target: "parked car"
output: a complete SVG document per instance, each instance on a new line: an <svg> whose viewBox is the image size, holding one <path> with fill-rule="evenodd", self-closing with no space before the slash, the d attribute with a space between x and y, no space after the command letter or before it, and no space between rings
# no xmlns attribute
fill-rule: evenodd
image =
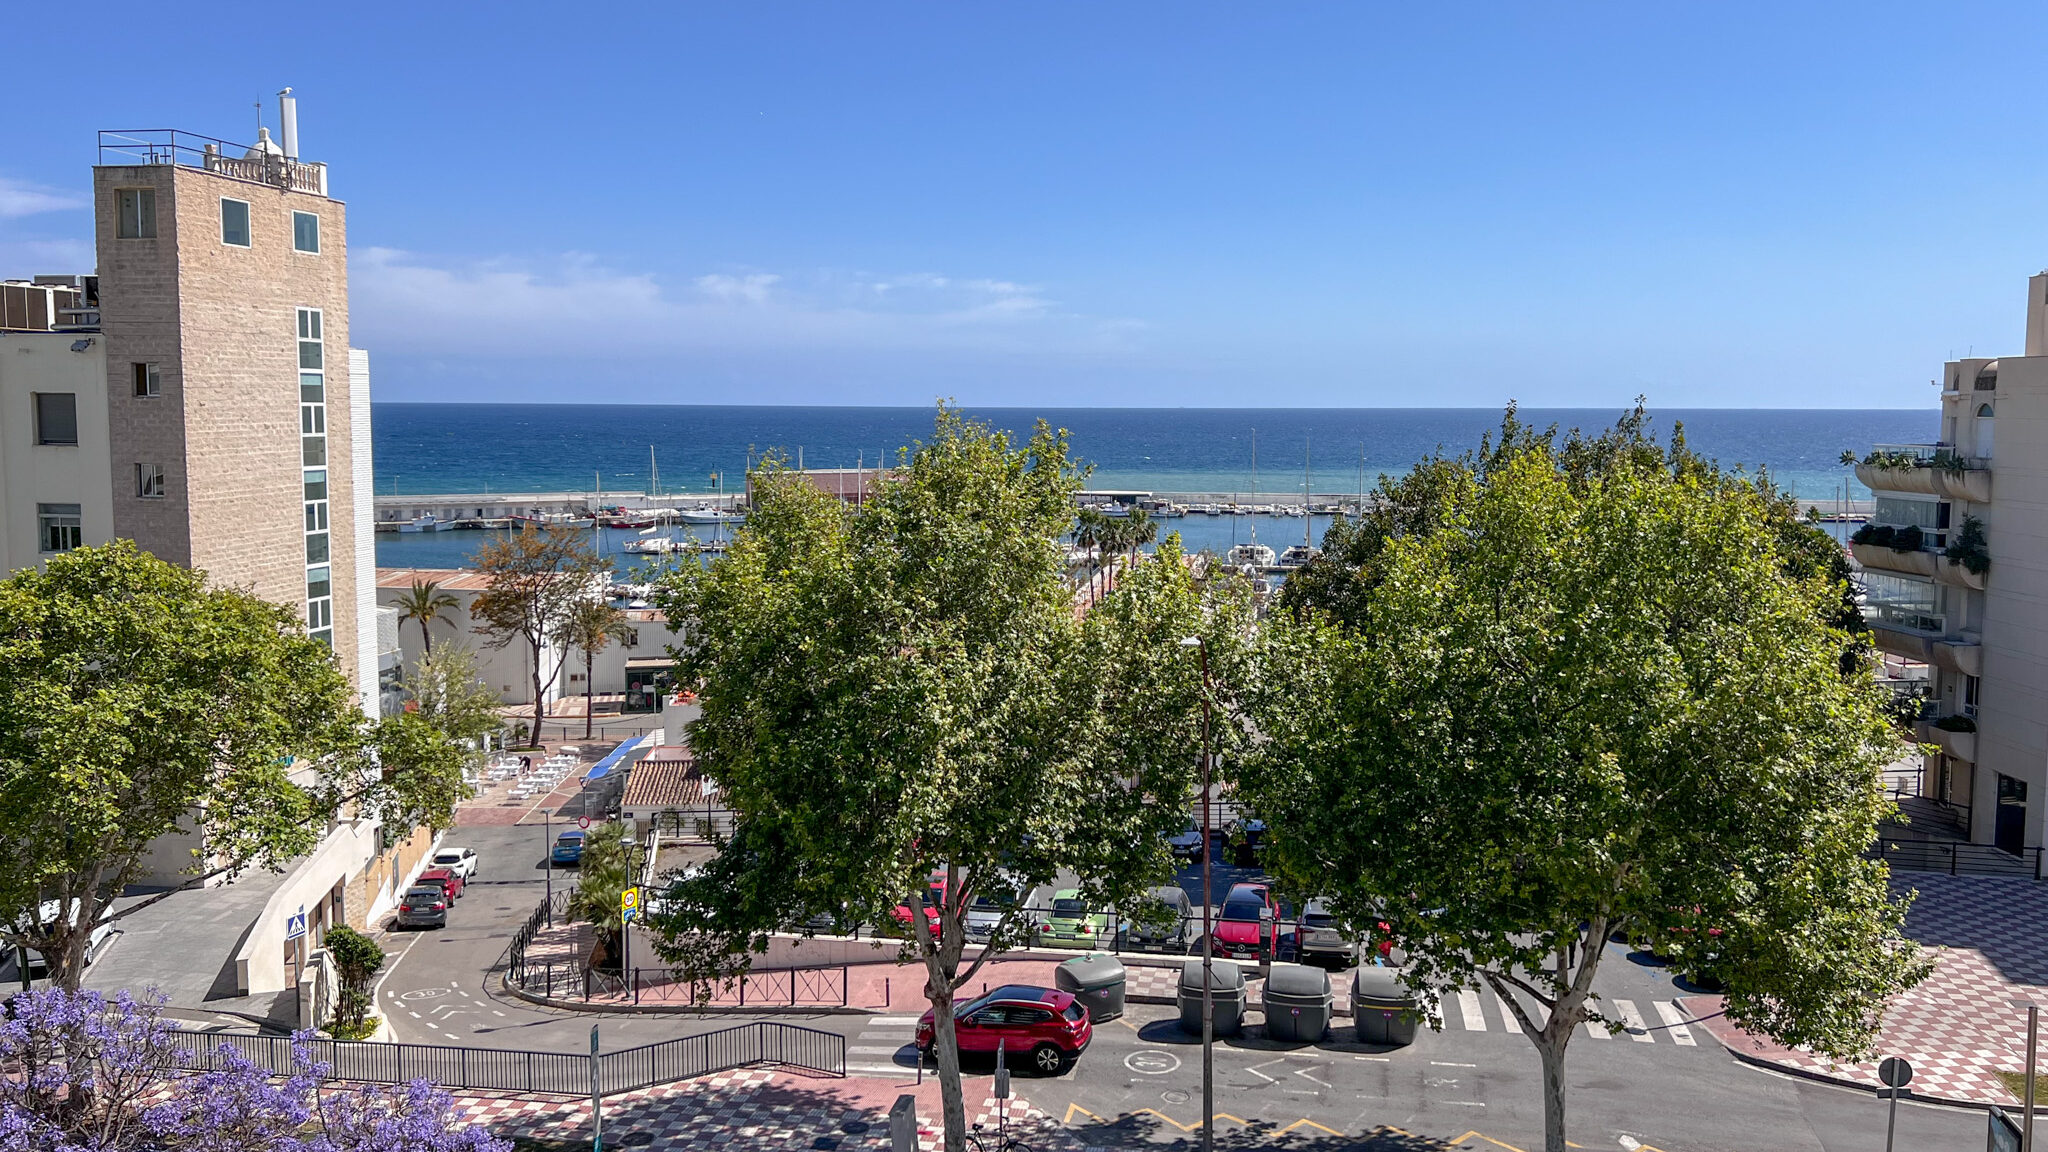
<svg viewBox="0 0 2048 1152"><path fill-rule="evenodd" d="M1265 838L1267 827L1264 821L1255 817L1245 816L1233 820L1224 828L1224 836L1232 862L1239 866L1252 867L1257 865L1258 854Z"/></svg>
<svg viewBox="0 0 2048 1152"><path fill-rule="evenodd" d="M564 865L579 866L587 833L581 830L571 829L558 835L551 852L550 861L551 865Z"/></svg>
<svg viewBox="0 0 2048 1152"><path fill-rule="evenodd" d="M1042 1075L1058 1075L1078 1059L1092 1041L1092 1025L1086 1008L1070 993L1036 986L1010 985L998 987L975 999L956 1001L956 1037L960 1052L993 1055L1001 1046L1008 1065L1025 1067ZM917 1027L914 1041L921 1054L929 1055L935 1042L934 1012L926 1010Z"/></svg>
<svg viewBox="0 0 2048 1152"><path fill-rule="evenodd" d="M1347 938L1340 923L1321 900L1311 900L1303 910L1299 946L1300 960L1305 963L1313 959L1332 959L1346 963L1357 955L1356 942Z"/></svg>
<svg viewBox="0 0 2048 1152"><path fill-rule="evenodd" d="M446 927L447 911L449 900L443 887L431 884L421 884L408 889L400 901L397 919L400 928Z"/></svg>
<svg viewBox="0 0 2048 1152"><path fill-rule="evenodd" d="M1264 884L1242 883L1232 886L1226 896L1214 929L1215 951L1218 956L1253 959L1263 954L1269 954L1274 947L1279 908L1269 886Z"/></svg>
<svg viewBox="0 0 2048 1152"><path fill-rule="evenodd" d="M942 876L933 876L922 894L920 910L929 915L944 902L947 886ZM892 920L898 930L907 934L913 930L913 914L909 900L893 908Z"/></svg>
<svg viewBox="0 0 2048 1152"><path fill-rule="evenodd" d="M431 860L432 866L447 868L462 877L465 883L476 875L479 864L479 859L475 849L463 847L444 847L436 852Z"/></svg>
<svg viewBox="0 0 2048 1152"><path fill-rule="evenodd" d="M1200 824L1191 818L1183 830L1168 838L1168 844L1173 855L1176 859L1185 861L1198 860L1201 854L1203 836Z"/></svg>
<svg viewBox="0 0 2048 1152"><path fill-rule="evenodd" d="M1002 895L983 892L975 895L969 905L964 922L965 933L970 942L983 943L988 941L994 929L1014 904L1014 900ZM1027 924L1018 924L1018 928L1029 928Z"/></svg>
<svg viewBox="0 0 2048 1152"><path fill-rule="evenodd" d="M114 910L111 906L103 910L100 920L89 934L83 959L86 966L90 966L111 942L114 932L110 919ZM49 966L47 959L38 950L28 949L26 955L30 978L39 978L48 974ZM59 901L49 899L39 906L40 922L48 924L55 921L59 914ZM34 926L25 912L17 922L19 930L25 931ZM13 953L13 949L0 950L0 960ZM78 912L75 902L72 923L76 922Z"/></svg>
<svg viewBox="0 0 2048 1152"><path fill-rule="evenodd" d="M1064 889L1055 892L1049 916L1039 935L1041 942L1057 947L1105 948L1115 946L1116 928L1109 913L1091 910L1080 889Z"/></svg>
<svg viewBox="0 0 2048 1152"><path fill-rule="evenodd" d="M1146 895L1164 906L1163 911L1139 913L1133 916L1128 939L1129 946L1136 949L1156 949L1175 952L1186 951L1191 940L1196 939L1199 928L1196 911L1186 891L1178 886L1162 886L1151 889Z"/></svg>
<svg viewBox="0 0 2048 1152"><path fill-rule="evenodd" d="M464 884L463 878L449 869L436 867L423 870L414 882L414 886L432 886L440 888L451 903L462 895Z"/></svg>

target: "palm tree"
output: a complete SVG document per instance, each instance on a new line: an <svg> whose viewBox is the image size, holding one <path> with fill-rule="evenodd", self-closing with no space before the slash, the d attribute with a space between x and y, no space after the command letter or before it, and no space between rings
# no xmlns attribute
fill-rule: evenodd
<svg viewBox="0 0 2048 1152"><path fill-rule="evenodd" d="M423 655L430 657L432 653L430 627L437 619L451 618L452 612L444 616L445 612L459 607L458 598L440 589L437 582L414 579L408 593L401 594L396 605L400 610L400 621L417 621L421 627L423 642Z"/></svg>
<svg viewBox="0 0 2048 1152"><path fill-rule="evenodd" d="M1126 524L1124 541L1127 552L1134 554L1144 546L1155 543L1158 538L1159 526L1146 509L1138 508L1133 510Z"/></svg>
<svg viewBox="0 0 2048 1152"><path fill-rule="evenodd" d="M1075 544L1089 552L1090 584L1092 589L1096 550L1104 541L1105 535L1112 529L1113 523L1106 515L1093 507L1083 507L1077 512L1075 535Z"/></svg>
<svg viewBox="0 0 2048 1152"><path fill-rule="evenodd" d="M592 709L594 658L615 639L623 640L629 631L624 613L604 600L589 599L578 602L571 610L566 624L564 638L571 646L582 651L585 656L586 740L593 736L594 716Z"/></svg>

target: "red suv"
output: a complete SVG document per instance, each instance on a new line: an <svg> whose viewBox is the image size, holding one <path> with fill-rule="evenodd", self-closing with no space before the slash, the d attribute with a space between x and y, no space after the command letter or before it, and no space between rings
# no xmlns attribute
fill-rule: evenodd
<svg viewBox="0 0 2048 1152"><path fill-rule="evenodd" d="M414 886L438 886L444 891L451 902L462 894L464 883L462 876L451 869L438 867L423 870L414 882Z"/></svg>
<svg viewBox="0 0 2048 1152"><path fill-rule="evenodd" d="M944 904L947 888L942 873L931 879L922 896L922 910L936 932L940 916L934 911ZM906 901L893 909L892 916L896 924L906 933L914 931L915 922L910 904Z"/></svg>
<svg viewBox="0 0 2048 1152"><path fill-rule="evenodd" d="M1274 935L1279 917L1279 907L1268 885L1240 882L1229 889L1214 928L1215 950L1218 956L1254 959L1263 954L1271 954L1274 949Z"/></svg>
<svg viewBox="0 0 2048 1152"><path fill-rule="evenodd" d="M1092 1025L1086 1008L1071 993L1034 986L1011 985L996 988L972 1000L955 1001L956 1037L960 1052L994 1054L1002 1046L1007 1062L1022 1062L1042 1076L1064 1072L1081 1054L1092 1040ZM934 1014L928 1010L919 1021L915 1042L921 1054L930 1055L935 1041Z"/></svg>

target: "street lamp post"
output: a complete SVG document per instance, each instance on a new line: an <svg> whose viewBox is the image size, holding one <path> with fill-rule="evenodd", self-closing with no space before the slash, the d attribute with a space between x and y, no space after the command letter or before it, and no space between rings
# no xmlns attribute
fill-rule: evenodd
<svg viewBox="0 0 2048 1152"><path fill-rule="evenodd" d="M1189 637L1181 641L1182 646L1196 648L1199 656L1203 695L1201 794L1201 821L1202 831L1201 864L1203 909L1202 957L1203 961L1202 1014L1202 1152L1213 1152L1213 1049L1214 1027L1213 966L1213 918L1211 864L1213 837L1211 817L1211 781L1213 756L1210 750L1212 685L1205 642L1199 637Z"/></svg>
<svg viewBox="0 0 2048 1152"><path fill-rule="evenodd" d="M637 843L630 823L620 841L625 851L625 888L636 887L634 865ZM620 937L622 973L628 981L632 979L630 961L630 942L631 920L625 917L622 908Z"/></svg>
<svg viewBox="0 0 2048 1152"><path fill-rule="evenodd" d="M546 891L544 904L546 925L552 928L552 881L553 869L551 821L551 809L543 803L544 821L543 863L545 871Z"/></svg>

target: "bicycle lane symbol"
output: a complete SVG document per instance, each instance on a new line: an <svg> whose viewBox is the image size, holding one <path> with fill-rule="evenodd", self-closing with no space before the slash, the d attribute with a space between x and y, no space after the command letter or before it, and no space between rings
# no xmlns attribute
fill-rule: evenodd
<svg viewBox="0 0 2048 1152"><path fill-rule="evenodd" d="M1128 1055L1124 1061L1127 1068L1136 1073L1155 1076L1168 1074L1181 1067L1180 1058L1171 1053L1157 1050L1139 1050Z"/></svg>

